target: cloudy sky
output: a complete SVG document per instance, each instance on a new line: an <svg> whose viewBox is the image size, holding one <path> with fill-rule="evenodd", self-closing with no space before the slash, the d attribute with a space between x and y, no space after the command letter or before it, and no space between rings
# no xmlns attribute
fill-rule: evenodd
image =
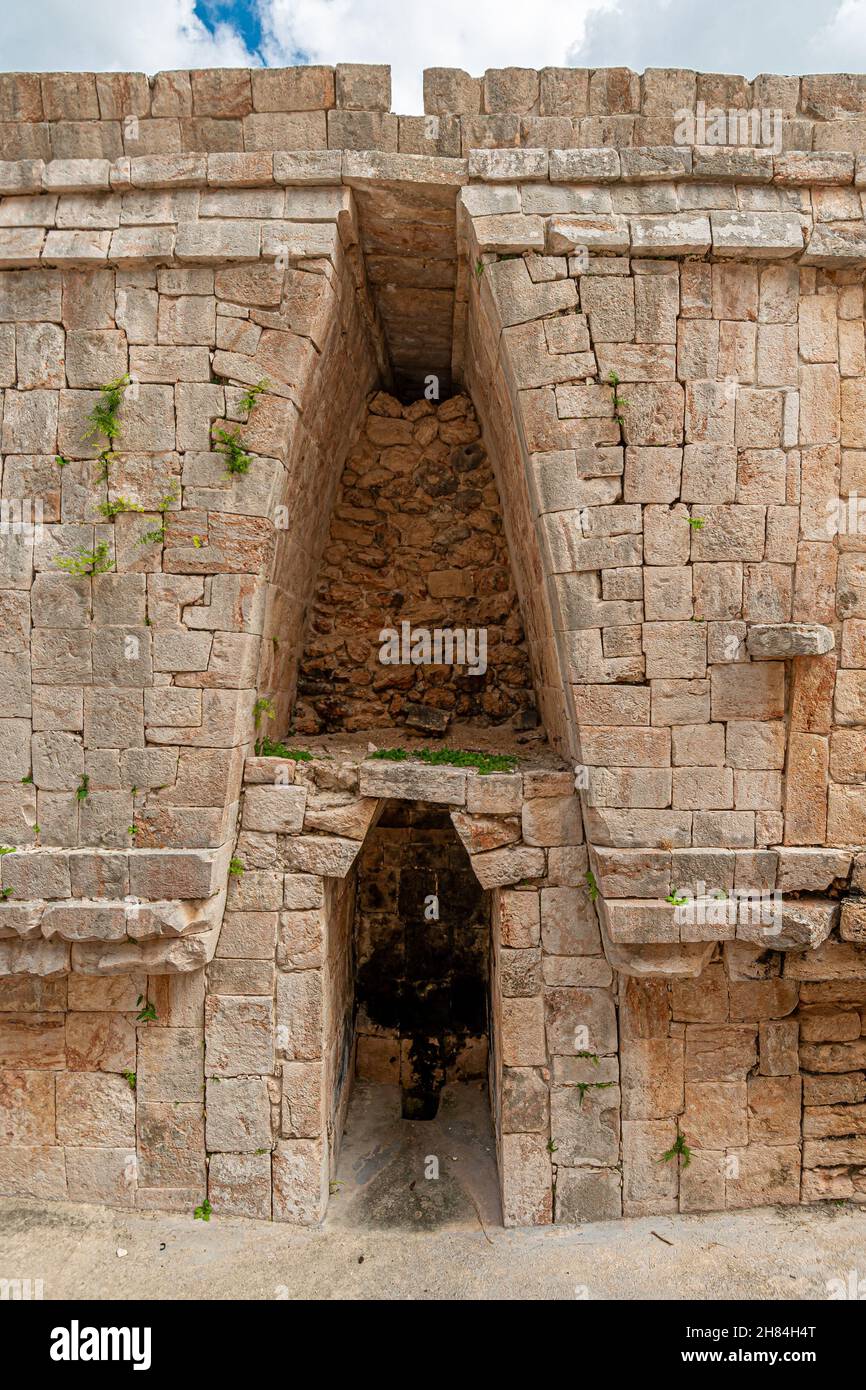
<svg viewBox="0 0 866 1390"><path fill-rule="evenodd" d="M458 66L480 75L486 67L564 65L672 66L744 74L866 70L866 0L673 0L490 0L132 0L6 0L0 15L0 70L156 70L170 68L350 61L392 63L393 109L407 114L421 112L421 72L424 66Z"/></svg>

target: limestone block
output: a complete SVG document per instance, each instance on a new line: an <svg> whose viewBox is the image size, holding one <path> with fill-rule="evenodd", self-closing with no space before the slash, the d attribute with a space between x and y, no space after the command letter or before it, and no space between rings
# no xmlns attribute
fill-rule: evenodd
<svg viewBox="0 0 866 1390"><path fill-rule="evenodd" d="M286 868L295 873L320 875L324 877L344 878L351 867L361 847L361 841L329 836L314 835L294 838L287 842L284 856Z"/></svg>
<svg viewBox="0 0 866 1390"><path fill-rule="evenodd" d="M112 1207L133 1207L135 1203L135 1190L137 1170L137 1161L134 1147L117 1148L100 1146L89 1148L68 1148L66 1160L69 1199L77 1202L104 1203Z"/></svg>
<svg viewBox="0 0 866 1390"><path fill-rule="evenodd" d="M552 1213L552 1195L550 1159L547 1149L547 1140L540 1134L504 1134L502 1138L501 1171L503 1206L503 1222L507 1226L543 1225L550 1222Z"/></svg>
<svg viewBox="0 0 866 1390"><path fill-rule="evenodd" d="M537 945L540 939L539 893L531 890L525 891L502 890L494 895L494 922L498 922L500 938L503 947L524 948Z"/></svg>
<svg viewBox="0 0 866 1390"><path fill-rule="evenodd" d="M0 1133L4 1147L10 1144L19 1146L53 1144L55 1137L55 1112L53 1076L49 1071L19 1070L10 1068L0 1071Z"/></svg>
<svg viewBox="0 0 866 1390"><path fill-rule="evenodd" d="M589 1083L587 1089L571 1087L553 1087L551 1091L551 1127L558 1144L559 1162L569 1166L612 1167L618 1161L620 1133L620 1089L605 1082Z"/></svg>
<svg viewBox="0 0 866 1390"><path fill-rule="evenodd" d="M246 830L292 834L300 831L304 823L304 814L307 798L306 788L276 785L272 786L263 785L248 788L244 797L242 824Z"/></svg>
<svg viewBox="0 0 866 1390"><path fill-rule="evenodd" d="M474 873L484 888L496 888L542 877L545 869L545 854L543 849L529 846L518 846L494 850L472 856L471 860Z"/></svg>
<svg viewBox="0 0 866 1390"><path fill-rule="evenodd" d="M396 797L429 801L441 804L465 805L467 773L461 769L407 762L393 763L382 760L362 763L360 770L360 792L362 797Z"/></svg>
<svg viewBox="0 0 866 1390"><path fill-rule="evenodd" d="M630 245L630 233L628 220L620 214L584 214L577 213L551 217L548 221L546 231L546 247L549 253L558 254L584 248L588 251L604 252L609 254L628 253Z"/></svg>
<svg viewBox="0 0 866 1390"><path fill-rule="evenodd" d="M140 1103L138 1109L139 1182L144 1186L179 1188L200 1186L205 1177L204 1121L201 1101L193 1104Z"/></svg>
<svg viewBox="0 0 866 1390"><path fill-rule="evenodd" d="M67 1194L65 1151L63 1147L55 1147L50 1144L36 1145L0 1146L0 1190L10 1195L31 1197L44 1200L64 1199Z"/></svg>
<svg viewBox="0 0 866 1390"><path fill-rule="evenodd" d="M320 1135L323 1127L322 1106L322 1071L319 1063L287 1062L282 1066L282 1106L281 1135L286 1138L314 1138Z"/></svg>
<svg viewBox="0 0 866 1390"><path fill-rule="evenodd" d="M622 1114L623 1120L647 1120L679 1116L683 1107L683 1042L676 1038L636 1038L623 1043L621 1055Z"/></svg>
<svg viewBox="0 0 866 1390"><path fill-rule="evenodd" d="M271 1111L266 1080L258 1075L208 1080L206 1098L206 1143L208 1151L253 1153L260 1149L270 1150L272 1144Z"/></svg>
<svg viewBox="0 0 866 1390"><path fill-rule="evenodd" d="M139 1101L147 1103L187 1103L200 1102L203 1094L204 1080L201 1027L180 1028L148 1027L140 1030L138 1037L138 1060L136 1094Z"/></svg>
<svg viewBox="0 0 866 1390"><path fill-rule="evenodd" d="M750 1144L748 1148L730 1150L727 1157L736 1159L737 1178L726 1183L726 1202L729 1209L770 1204L797 1204L800 1199L800 1149L794 1145L770 1145Z"/></svg>
<svg viewBox="0 0 866 1390"><path fill-rule="evenodd" d="M623 1149L623 1215L648 1215L677 1210L678 1174L679 1160L662 1161L664 1153L670 1150L676 1139L677 1130L674 1120L623 1121L622 1131Z"/></svg>
<svg viewBox="0 0 866 1390"><path fill-rule="evenodd" d="M748 1142L750 1136L747 1112L747 1084L743 1081L726 1082L707 1081L687 1083L685 1087L685 1106L681 1121L682 1129L690 1145L698 1149L721 1150Z"/></svg>
<svg viewBox="0 0 866 1390"><path fill-rule="evenodd" d="M290 1060L311 1061L321 1057L322 1039L322 988L321 973L317 970L304 970L291 973L278 972L276 998L276 1049Z"/></svg>
<svg viewBox="0 0 866 1390"><path fill-rule="evenodd" d="M278 1140L273 1152L272 1168L273 1178L273 1219L305 1225L315 1224L324 1215L328 1193L328 1168L326 1147L320 1138L294 1138Z"/></svg>
<svg viewBox="0 0 866 1390"><path fill-rule="evenodd" d="M502 1113L502 1124L504 1133L538 1133L547 1135L549 1127L549 1088L541 1072L529 1067L514 1068L508 1067L503 1070Z"/></svg>
<svg viewBox="0 0 866 1390"><path fill-rule="evenodd" d="M712 242L710 220L705 214L683 212L665 216L638 216L630 218L631 237L634 254L649 256L704 255L709 249Z"/></svg>
<svg viewBox="0 0 866 1390"><path fill-rule="evenodd" d="M135 1096L122 1076L75 1071L58 1074L56 1082L57 1128L58 1139L67 1146L76 1147L112 1146L125 1147L135 1144Z"/></svg>
<svg viewBox="0 0 866 1390"><path fill-rule="evenodd" d="M271 1001L251 998L222 996L205 999L205 1036L206 1050L205 1069L208 1076L237 1076L259 1073L268 1074L273 1068L273 1026Z"/></svg>
<svg viewBox="0 0 866 1390"><path fill-rule="evenodd" d="M271 1218L271 1157L269 1152L262 1154L254 1153L215 1153L211 1155L208 1166L208 1196L214 1211L221 1214L266 1220Z"/></svg>
<svg viewBox="0 0 866 1390"><path fill-rule="evenodd" d="M760 1049L760 1060L759 1069L762 1075L773 1076L794 1076L798 1074L799 1067L798 1054L798 1039L799 1029L796 1020L781 1019L783 1020L762 1020L759 1027Z"/></svg>

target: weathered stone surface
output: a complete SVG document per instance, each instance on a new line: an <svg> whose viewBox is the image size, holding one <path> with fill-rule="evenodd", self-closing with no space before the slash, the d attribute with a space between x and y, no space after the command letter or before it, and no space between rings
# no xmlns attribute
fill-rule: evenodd
<svg viewBox="0 0 866 1390"><path fill-rule="evenodd" d="M244 1075L271 1072L273 1064L273 1034L271 1001L228 997L219 997L206 1000L205 1011L206 1073L210 1076Z"/></svg>
<svg viewBox="0 0 866 1390"><path fill-rule="evenodd" d="M81 1072L69 1072L58 1076L56 1098L58 1139L67 1146L98 1147L104 1145L121 1147L135 1144L135 1097L126 1080L121 1076Z"/></svg>
<svg viewBox="0 0 866 1390"><path fill-rule="evenodd" d="M502 1141L502 1168L503 1220L506 1226L540 1225L547 1224L552 1218L552 1191L550 1158L545 1137L533 1134L505 1134Z"/></svg>
<svg viewBox="0 0 866 1390"><path fill-rule="evenodd" d="M622 1214L621 1176L618 1170L610 1168L576 1167L559 1167L556 1191L556 1221L568 1224L580 1224L590 1221L615 1219Z"/></svg>
<svg viewBox="0 0 866 1390"><path fill-rule="evenodd" d="M299 1138L278 1140L273 1152L272 1168L273 1176L273 1219L305 1224L315 1224L324 1212L328 1193L328 1177L323 1146L320 1140Z"/></svg>
<svg viewBox="0 0 866 1390"><path fill-rule="evenodd" d="M206 1113L206 1143L209 1151L254 1153L259 1149L270 1149L272 1141L270 1104L266 1082L263 1078L255 1076L210 1078L207 1084Z"/></svg>

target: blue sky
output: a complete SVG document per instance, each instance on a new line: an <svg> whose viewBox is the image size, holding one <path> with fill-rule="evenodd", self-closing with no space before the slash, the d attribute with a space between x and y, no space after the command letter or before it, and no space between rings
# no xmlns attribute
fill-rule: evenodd
<svg viewBox="0 0 866 1390"><path fill-rule="evenodd" d="M239 34L252 55L260 52L262 41L262 27L259 7L255 0L197 0L194 9L195 14L211 32L215 32L218 25L232 25Z"/></svg>
<svg viewBox="0 0 866 1390"><path fill-rule="evenodd" d="M421 111L421 74L424 66L456 66L477 74L496 66L667 66L755 75L760 72L866 71L866 0L667 0L423 0L145 0L124 4L114 0L7 0L0 10L0 70L155 70L168 68L309 62L389 62L392 66L394 109L408 114Z"/></svg>

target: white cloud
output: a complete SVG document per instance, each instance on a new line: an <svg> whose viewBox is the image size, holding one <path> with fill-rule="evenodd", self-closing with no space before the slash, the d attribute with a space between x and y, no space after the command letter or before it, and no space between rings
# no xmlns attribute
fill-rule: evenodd
<svg viewBox="0 0 866 1390"><path fill-rule="evenodd" d="M83 71L144 71L151 74L162 69L217 66L248 66L255 62L237 31L228 24L219 24L213 33L195 16L193 0L74 0L7 0L0 23L0 70Z"/></svg>
<svg viewBox="0 0 866 1390"><path fill-rule="evenodd" d="M866 0L840 0L816 5L813 0L724 0L714 4L698 3L694 0L617 0L613 7L590 14L583 39L570 47L568 62L584 66L675 67L743 75L750 78L761 72L794 74L822 71L857 71L866 56Z"/></svg>
<svg viewBox="0 0 866 1390"><path fill-rule="evenodd" d="M266 34L263 50L268 63L292 63L294 53L302 52L314 63L359 62L392 64L392 109L405 115L422 112L422 72L425 67L446 66L463 68L477 76L489 67L509 66L540 67L565 63L567 50L582 39L584 18L594 0L541 0L531 5L507 0L371 0L262 0L261 7Z"/></svg>

